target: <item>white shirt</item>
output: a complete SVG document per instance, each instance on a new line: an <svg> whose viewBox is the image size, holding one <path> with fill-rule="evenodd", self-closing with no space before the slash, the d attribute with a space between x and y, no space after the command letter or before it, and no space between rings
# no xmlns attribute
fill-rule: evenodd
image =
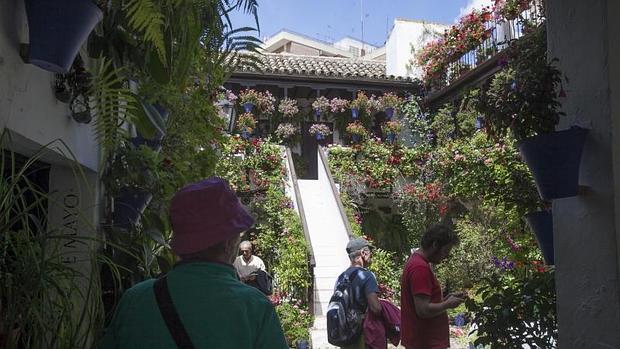
<svg viewBox="0 0 620 349"><path fill-rule="evenodd" d="M233 264L238 273L241 278L246 277L256 271L260 269L261 270L266 271L265 265L263 261L258 257L253 254L247 264L242 255L236 258Z"/></svg>

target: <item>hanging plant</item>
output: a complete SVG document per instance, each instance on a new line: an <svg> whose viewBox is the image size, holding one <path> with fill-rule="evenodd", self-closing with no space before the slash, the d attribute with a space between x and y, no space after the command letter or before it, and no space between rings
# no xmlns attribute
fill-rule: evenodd
<svg viewBox="0 0 620 349"><path fill-rule="evenodd" d="M350 135L351 133L351 138L354 143L357 143L368 136L368 132L366 128L359 122L356 121L351 123L347 126L346 130Z"/></svg>
<svg viewBox="0 0 620 349"><path fill-rule="evenodd" d="M285 123L278 125L278 126L274 133L278 137L283 140L289 140L299 132L299 129L292 124L290 123Z"/></svg>
<svg viewBox="0 0 620 349"><path fill-rule="evenodd" d="M382 105L388 119L392 119L394 111L398 109L403 104L403 100L394 93L388 92L383 95L380 99L381 105Z"/></svg>
<svg viewBox="0 0 620 349"><path fill-rule="evenodd" d="M299 112L299 109L297 105L297 101L292 99L286 98L285 98L280 101L280 103L278 107L278 111L284 115L286 117L291 118Z"/></svg>
<svg viewBox="0 0 620 349"><path fill-rule="evenodd" d="M324 96L320 96L312 103L312 107L318 120L318 119L322 113L326 113L327 112L331 109L331 105L329 100L325 97Z"/></svg>
<svg viewBox="0 0 620 349"><path fill-rule="evenodd" d="M349 106L351 110L353 119L357 119L359 116L360 112L368 110L369 106L369 99L365 92L361 91L357 93L357 95L356 99L350 102Z"/></svg>
<svg viewBox="0 0 620 349"><path fill-rule="evenodd" d="M350 102L348 100L336 97L330 101L330 109L332 113L343 113L349 108L349 104Z"/></svg>
<svg viewBox="0 0 620 349"><path fill-rule="evenodd" d="M258 105L260 97L258 92L253 89L247 89L240 92L239 97L239 103L243 106L245 114L246 113L252 112L253 108Z"/></svg>
<svg viewBox="0 0 620 349"><path fill-rule="evenodd" d="M248 138L249 136L254 130L256 126L256 120L252 114L248 112L241 115L239 117L237 121L237 128L241 131L244 138Z"/></svg>
<svg viewBox="0 0 620 349"><path fill-rule="evenodd" d="M309 129L309 133L317 138L317 140L322 140L324 139L328 136L332 134L332 132L328 126L324 124L312 124Z"/></svg>

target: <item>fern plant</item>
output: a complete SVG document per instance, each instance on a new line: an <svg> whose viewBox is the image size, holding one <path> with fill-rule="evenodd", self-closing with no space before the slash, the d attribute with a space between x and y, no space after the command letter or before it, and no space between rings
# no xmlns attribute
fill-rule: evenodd
<svg viewBox="0 0 620 349"><path fill-rule="evenodd" d="M117 148L120 141L126 132L121 126L125 123L135 121L138 102L135 96L126 86L126 84L122 77L123 70L113 68L110 61L106 59L101 59L95 66L93 70L93 82L91 90L89 94L91 99L92 109L95 117L94 128L95 134L102 147L104 155L108 154Z"/></svg>

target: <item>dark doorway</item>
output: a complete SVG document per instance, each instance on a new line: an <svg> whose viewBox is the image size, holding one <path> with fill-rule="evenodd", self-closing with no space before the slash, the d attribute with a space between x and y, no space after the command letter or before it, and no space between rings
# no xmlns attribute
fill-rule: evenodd
<svg viewBox="0 0 620 349"><path fill-rule="evenodd" d="M321 141L321 145L324 145L333 143L333 131L334 127L332 122L309 122L307 121L303 123L302 132L302 155L307 164L307 170L304 177L300 179L318 179L318 160L317 151L319 143L314 135L309 134L309 128L314 124L324 124L328 126L332 133L323 140Z"/></svg>

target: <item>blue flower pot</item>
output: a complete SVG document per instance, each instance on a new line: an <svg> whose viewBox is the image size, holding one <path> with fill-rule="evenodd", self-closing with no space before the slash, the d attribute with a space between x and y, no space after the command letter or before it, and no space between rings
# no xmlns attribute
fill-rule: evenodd
<svg viewBox="0 0 620 349"><path fill-rule="evenodd" d="M357 108L351 108L352 117L353 119L357 119L359 115L359 109Z"/></svg>
<svg viewBox="0 0 620 349"><path fill-rule="evenodd" d="M579 170L582 150L588 130L578 127L573 127L567 130L550 133L528 138L519 143L518 148L525 162L532 172L540 195L544 200L548 200L576 196L578 191Z"/></svg>
<svg viewBox="0 0 620 349"><path fill-rule="evenodd" d="M306 340L300 340L296 342L295 347L297 349L310 349L310 346L308 341Z"/></svg>
<svg viewBox="0 0 620 349"><path fill-rule="evenodd" d="M120 193L119 196L114 198L113 226L128 229L132 226L138 223L140 216L151 200L153 195L149 193L140 191L133 190L128 188L123 188Z"/></svg>
<svg viewBox="0 0 620 349"><path fill-rule="evenodd" d="M241 133L241 137L246 140L250 138L251 135L250 132L246 131L242 131Z"/></svg>
<svg viewBox="0 0 620 349"><path fill-rule="evenodd" d="M552 211L539 211L527 214L525 218L532 231L533 231L544 258L546 265L554 265L554 250L553 227L553 220Z"/></svg>
<svg viewBox="0 0 620 349"><path fill-rule="evenodd" d="M254 104L252 103L245 103L243 104L244 112L248 113L251 113L254 107Z"/></svg>
<svg viewBox="0 0 620 349"><path fill-rule="evenodd" d="M385 113L388 120L391 120L393 116L394 112L394 108L390 107L384 109Z"/></svg>
<svg viewBox="0 0 620 349"><path fill-rule="evenodd" d="M87 39L94 27L103 17L102 11L90 0L26 0L25 4L28 21L29 35L29 45L28 62L45 70L58 73L67 73L71 66L81 46Z"/></svg>
<svg viewBox="0 0 620 349"><path fill-rule="evenodd" d="M353 143L358 143L360 140L360 135L356 134L352 134L351 138Z"/></svg>
<svg viewBox="0 0 620 349"><path fill-rule="evenodd" d="M386 136L386 141L391 144L395 142L396 138L396 134L392 133L388 133Z"/></svg>
<svg viewBox="0 0 620 349"><path fill-rule="evenodd" d="M158 152L161 150L161 141L165 135L162 131L157 130L154 137L149 139L144 137L140 134L139 134L131 139L132 144L137 147L145 145ZM152 105L157 111L161 117L161 121L165 123L169 115L168 109L159 104L156 103Z"/></svg>
<svg viewBox="0 0 620 349"><path fill-rule="evenodd" d="M323 140L324 138L324 136L322 134L318 133L316 135L316 140L319 141Z"/></svg>
<svg viewBox="0 0 620 349"><path fill-rule="evenodd" d="M321 114L321 110L318 108L316 108L315 111L315 116L317 121L321 120L320 119Z"/></svg>
<svg viewBox="0 0 620 349"><path fill-rule="evenodd" d="M484 118L480 116L479 115L476 119L475 124L475 128L476 130L480 130L480 129L484 128Z"/></svg>

